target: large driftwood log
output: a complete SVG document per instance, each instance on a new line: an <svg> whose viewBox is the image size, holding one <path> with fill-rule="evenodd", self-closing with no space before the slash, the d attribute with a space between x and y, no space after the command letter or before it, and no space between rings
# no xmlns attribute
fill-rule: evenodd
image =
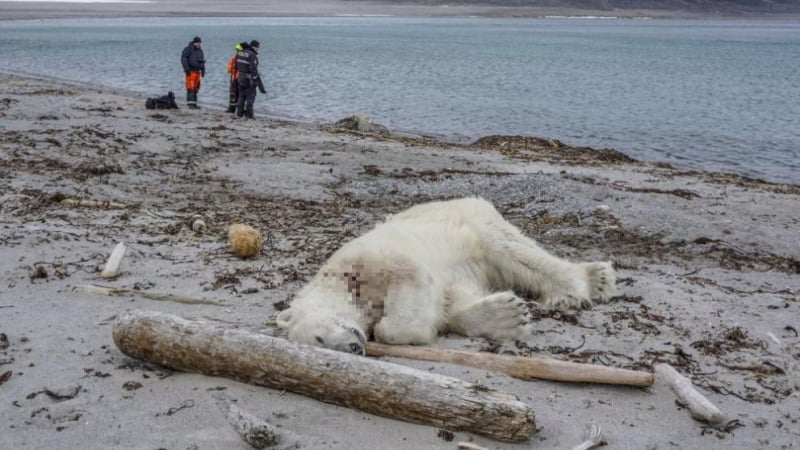
<svg viewBox="0 0 800 450"><path fill-rule="evenodd" d="M577 363L544 358L524 357L425 347L386 345L370 342L366 345L366 354L372 356L391 356L430 361L445 362L501 372L513 377L526 380L541 379L560 381L615 384L639 386L649 386L653 384L653 374L650 373L589 364Z"/></svg>
<svg viewBox="0 0 800 450"><path fill-rule="evenodd" d="M250 383L298 393L326 402L350 407L381 416L458 431L468 431L502 441L515 442L527 440L535 430L534 414L531 408L510 394L453 378L403 366L301 344L270 336L254 328L207 319L188 319L157 312L134 311L122 314L114 324L112 332L115 343L122 352L132 357L186 371L226 377Z"/></svg>

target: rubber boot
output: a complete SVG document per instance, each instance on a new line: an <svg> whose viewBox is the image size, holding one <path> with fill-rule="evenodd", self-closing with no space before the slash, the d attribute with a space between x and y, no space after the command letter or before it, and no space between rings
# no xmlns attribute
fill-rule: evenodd
<svg viewBox="0 0 800 450"><path fill-rule="evenodd" d="M191 109L196 109L198 108L197 101L197 91L191 90L187 90L187 106Z"/></svg>

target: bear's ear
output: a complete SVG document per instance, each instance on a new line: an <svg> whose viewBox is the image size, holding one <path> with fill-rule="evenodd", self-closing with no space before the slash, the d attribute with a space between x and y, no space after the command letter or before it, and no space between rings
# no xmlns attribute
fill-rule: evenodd
<svg viewBox="0 0 800 450"><path fill-rule="evenodd" d="M292 315L291 308L289 308L280 312L277 317L276 320L278 327L283 328L288 328L292 321Z"/></svg>

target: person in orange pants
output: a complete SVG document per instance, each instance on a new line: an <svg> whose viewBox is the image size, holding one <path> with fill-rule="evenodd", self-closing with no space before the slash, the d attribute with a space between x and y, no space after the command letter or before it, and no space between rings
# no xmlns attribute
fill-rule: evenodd
<svg viewBox="0 0 800 450"><path fill-rule="evenodd" d="M201 79L205 74L205 60L203 51L201 47L201 37L194 37L193 39L182 52L181 61L185 75L185 82L187 93L187 106L194 109L198 109L197 96L201 83Z"/></svg>

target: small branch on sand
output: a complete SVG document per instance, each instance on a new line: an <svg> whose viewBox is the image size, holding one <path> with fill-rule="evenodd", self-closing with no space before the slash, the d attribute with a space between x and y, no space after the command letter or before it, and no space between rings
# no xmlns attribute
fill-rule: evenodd
<svg viewBox="0 0 800 450"><path fill-rule="evenodd" d="M599 426L594 423L589 423L586 430L585 435L585 441L572 448L572 450L587 450L604 445L606 443L602 436L602 430Z"/></svg>
<svg viewBox="0 0 800 450"><path fill-rule="evenodd" d="M294 441L281 447L285 448L296 448L297 440L294 436L290 436L289 432L282 432L276 427L265 420L258 417L241 408L232 400L222 395L214 396L216 403L223 413L228 422L232 425L234 429L242 438L246 442L253 448L260 449L267 447L272 447L290 441Z"/></svg>
<svg viewBox="0 0 800 450"><path fill-rule="evenodd" d="M73 292L79 292L98 295L103 295L115 297L126 296L139 296L150 300L161 301L167 301L185 304L199 304L219 306L225 306L225 304L215 301L168 294L156 294L138 290L129 289L104 286L89 284L91 285L78 285L73 287Z"/></svg>
<svg viewBox="0 0 800 450"><path fill-rule="evenodd" d="M260 329L203 318L189 319L157 312L131 311L120 315L112 327L112 336L117 347L127 356L189 372L219 376L305 395L320 401L352 408L385 417L457 431L468 431L505 442L527 441L536 429L533 410L514 395L454 378L346 353L319 348L269 336Z"/></svg>
<svg viewBox="0 0 800 450"><path fill-rule="evenodd" d="M128 207L124 204L112 201L106 201L87 199L73 199L67 198L61 200L60 203L62 206L75 207L109 208L112 209L122 209Z"/></svg>
<svg viewBox="0 0 800 450"><path fill-rule="evenodd" d="M119 242L113 250L103 270L100 274L101 278L108 279L117 277L120 273L119 271L121 263L127 249L126 245L122 242Z"/></svg>
<svg viewBox="0 0 800 450"><path fill-rule="evenodd" d="M459 350L441 349L428 347L387 345L369 342L366 346L366 354L370 356L391 356L421 360L451 363L504 373L513 377L526 380L541 379L557 381L597 383L639 386L650 386L653 382L653 373L643 372L582 363L577 363L544 358L510 356Z"/></svg>
<svg viewBox="0 0 800 450"><path fill-rule="evenodd" d="M467 442L459 442L457 445L457 449L460 450L488 450L488 448L480 446Z"/></svg>
<svg viewBox="0 0 800 450"><path fill-rule="evenodd" d="M713 424L721 422L723 418L720 410L699 392L695 389L690 380L679 374L673 367L668 364L663 363L655 366L655 371L659 378L662 378L677 396L680 402L684 404L691 414L694 419L708 423Z"/></svg>

